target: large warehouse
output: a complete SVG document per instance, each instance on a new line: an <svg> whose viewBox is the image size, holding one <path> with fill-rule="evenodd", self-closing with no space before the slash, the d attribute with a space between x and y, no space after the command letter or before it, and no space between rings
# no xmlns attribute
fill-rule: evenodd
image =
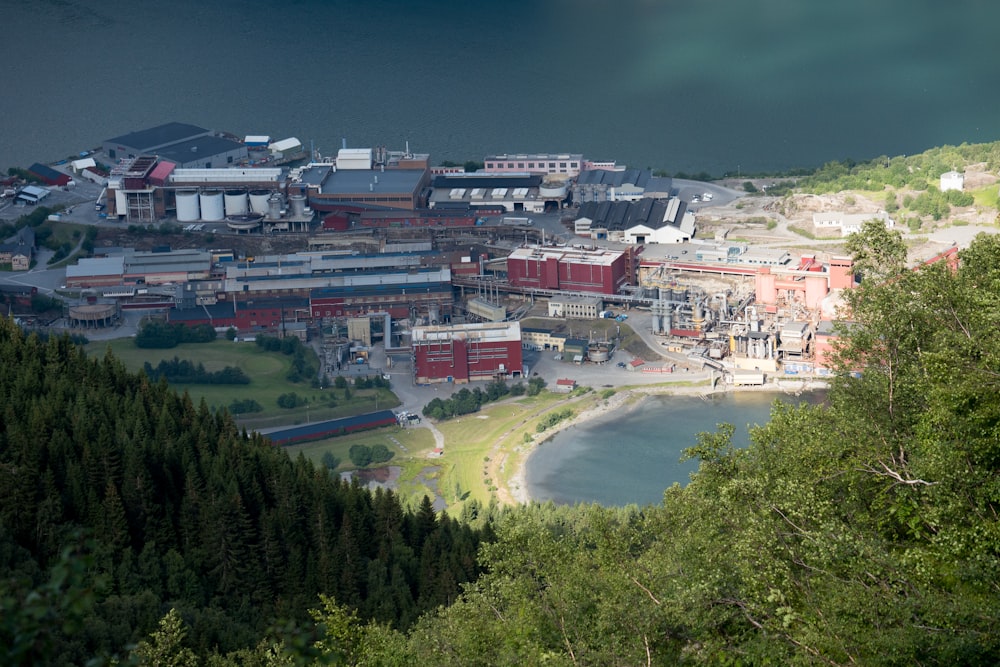
<svg viewBox="0 0 1000 667"><path fill-rule="evenodd" d="M108 139L102 143L102 150L111 160L130 159L145 155L158 155L175 162L179 167L200 168L223 167L248 159L248 150L244 144L217 135L210 130L189 124L174 122Z"/></svg>
<svg viewBox="0 0 1000 667"><path fill-rule="evenodd" d="M511 285L528 288L598 293L616 295L628 281L626 253L609 250L590 250L556 247L529 247L517 249L507 257L508 279Z"/></svg>
<svg viewBox="0 0 1000 667"><path fill-rule="evenodd" d="M516 378L522 376L522 355L520 326L518 322L507 322L419 327L413 329L411 342L413 358L414 379L417 384L444 382L462 383L499 378Z"/></svg>

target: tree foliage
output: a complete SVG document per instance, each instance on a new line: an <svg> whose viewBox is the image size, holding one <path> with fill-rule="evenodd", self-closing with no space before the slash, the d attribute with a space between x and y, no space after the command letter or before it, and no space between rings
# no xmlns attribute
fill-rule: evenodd
<svg viewBox="0 0 1000 667"><path fill-rule="evenodd" d="M189 628L182 644L201 656L249 649L259 643L262 630L282 619L303 623L319 592L331 595L363 618L398 628L410 627L420 613L451 601L480 572L475 557L481 534L444 516L408 511L395 493L350 485L301 458L293 460L261 436L241 432L226 411L215 413L139 373L130 373L110 355L90 360L66 338L41 339L24 334L11 320L0 323L0 523L0 631L4 638L25 637L30 664L80 664L91 657L117 655L155 629L165 611L175 607ZM71 562L86 567L83 577L66 579L74 570L60 563L61 553L78 543L80 533L93 539L86 557ZM71 622L86 597L95 596L79 623ZM106 582L99 590L88 591L88 582Z"/></svg>

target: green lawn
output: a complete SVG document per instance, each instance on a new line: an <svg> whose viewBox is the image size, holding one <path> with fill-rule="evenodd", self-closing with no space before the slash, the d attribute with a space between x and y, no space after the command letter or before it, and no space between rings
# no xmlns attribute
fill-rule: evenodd
<svg viewBox="0 0 1000 667"><path fill-rule="evenodd" d="M407 428L392 426L313 442L287 446L284 450L292 457L302 455L322 467L324 454L328 452L339 461L336 472L354 469L349 457L350 447L357 444L371 446L382 443L394 453L394 457L387 463L378 466L398 466L402 468L398 482L398 495L416 507L424 495L433 499L437 491L448 497L444 489L439 490L430 486L441 476L438 467L441 460L428 458L435 445L433 435L425 428Z"/></svg>
<svg viewBox="0 0 1000 667"><path fill-rule="evenodd" d="M291 383L285 377L291 365L291 357L275 352L266 352L253 343L235 343L224 339L202 344L183 344L171 349L159 350L137 348L132 338L90 343L85 348L90 356L102 356L108 348L131 370L141 370L146 360L154 367L164 360L180 359L203 364L207 371L217 371L229 366L238 367L252 378L249 385L172 384L178 392L187 391L197 405L203 398L210 407L227 408L234 400L255 399L263 408L262 412L236 416L242 426L260 429L336 418L396 407L401 403L389 389L357 389L349 387L351 397L345 401L345 390L328 388L322 390L307 383ZM291 409L279 408L277 400L280 395L293 392L309 401L306 405Z"/></svg>

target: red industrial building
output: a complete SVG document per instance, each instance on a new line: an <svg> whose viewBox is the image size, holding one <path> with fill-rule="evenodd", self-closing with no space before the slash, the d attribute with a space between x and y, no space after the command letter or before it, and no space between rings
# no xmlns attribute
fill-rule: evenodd
<svg viewBox="0 0 1000 667"><path fill-rule="evenodd" d="M511 285L520 287L553 290L589 292L612 295L619 293L622 287L628 283L628 264L625 252L608 250L587 250L575 248L517 248L507 259L508 280Z"/></svg>
<svg viewBox="0 0 1000 667"><path fill-rule="evenodd" d="M506 322L420 327L413 329L411 341L415 382L419 384L442 382L466 383L471 381L522 377L522 355L520 325L516 322Z"/></svg>
<svg viewBox="0 0 1000 667"><path fill-rule="evenodd" d="M308 314L309 301L305 298L286 297L277 299L256 299L252 301L240 302L224 301L213 304L187 308L175 308L167 312L168 322L179 323L192 327L206 324L218 328L234 327L241 332L280 332L283 324L290 325Z"/></svg>
<svg viewBox="0 0 1000 667"><path fill-rule="evenodd" d="M309 291L309 307L313 318L320 319L326 317L359 316L372 312L386 312L395 318L408 318L424 312L437 311L439 317L450 316L453 297L450 282L429 281L417 283L400 283L369 285L355 285L317 288Z"/></svg>
<svg viewBox="0 0 1000 667"><path fill-rule="evenodd" d="M28 168L28 172L40 180L45 184L51 186L65 186L71 181L71 177L67 174L58 171L46 165L39 163L34 163Z"/></svg>

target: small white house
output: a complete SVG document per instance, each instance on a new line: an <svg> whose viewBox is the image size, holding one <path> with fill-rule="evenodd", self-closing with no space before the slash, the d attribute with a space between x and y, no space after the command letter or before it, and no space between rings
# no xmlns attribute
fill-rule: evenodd
<svg viewBox="0 0 1000 667"><path fill-rule="evenodd" d="M940 176L940 190L943 192L951 190L955 190L962 191L964 188L964 174L953 170L945 173Z"/></svg>

